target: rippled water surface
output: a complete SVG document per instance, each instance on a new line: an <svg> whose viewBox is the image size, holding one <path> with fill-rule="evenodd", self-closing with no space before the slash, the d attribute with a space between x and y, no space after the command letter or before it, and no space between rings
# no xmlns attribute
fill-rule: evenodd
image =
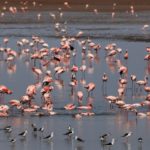
<svg viewBox="0 0 150 150"><path fill-rule="evenodd" d="M146 52L146 47L150 46L149 44L150 38L150 28L142 29L145 24L149 24L150 20L150 12L137 12L134 16L127 12L117 13L114 19L111 18L111 13L100 13L96 15L91 12L64 12L63 17L61 18L57 17L57 21L54 21L49 12L41 12L41 17L39 21L37 18L37 12L32 12L20 13L14 15L6 13L4 17L0 19L0 42L3 47L3 37L9 37L8 47L10 47L17 50L16 42L22 38L27 38L31 40L32 35L41 36L49 45L49 47L59 47L62 35L69 37L75 36L79 31L83 31L83 35L79 37L79 40L84 40L90 38L94 43L98 43L102 46L91 65L87 59L86 61L87 67L86 76L85 78L87 83L93 82L97 85L92 95L94 107L93 111L96 115L88 117L84 117L78 120L73 118L72 115L78 113L78 110L68 111L64 110L64 105L71 102L76 102L77 96L71 96L71 89L69 85L70 79L70 73L66 72L61 75L61 81L63 81L64 86L61 87L58 83L54 85L54 90L52 93L52 97L54 105L54 111L58 112L58 115L54 116L44 116L40 117L32 115L26 115L22 116L16 112L7 118L0 118L0 129L7 125L13 125L13 131L10 136L2 130L0 132L0 144L3 149L11 150L17 150L21 149L26 150L32 149L43 150L49 149L54 150L81 150L100 149L104 150L110 149L117 150L149 150L150 142L150 119L136 117L134 113L123 112L115 107L111 109L109 105L104 98L102 86L102 76L105 71L108 74L109 78L107 85L107 95L117 95L118 81L120 77L118 73L118 69L115 63L109 64L105 55L105 46L110 43L116 43L118 47L122 48L122 53L124 54L127 49L130 57L127 61L123 59L123 54L118 55L116 59L120 59L123 64L128 67L128 81L126 94L124 99L126 103L131 103L143 101L143 96L147 95L143 90L140 94L133 95L131 87L130 75L135 74L138 80L143 79L145 75L149 76L150 72L149 66L144 59ZM17 58L15 66L17 70L13 71L8 66L4 60L0 60L0 83L8 86L13 91L13 95L8 95L1 99L1 104L8 104L10 99L19 99L25 92L27 86L36 82L36 78L31 71L31 66L26 64L24 58ZM110 141L112 136L116 139L116 143L111 147L104 146L100 144L99 136L110 132L111 134ZM66 131L69 124L75 129L75 134L83 138L86 141L83 143L78 143L72 138L68 138L63 135ZM77 77L79 83L75 90L75 91L82 90L84 94L83 103L86 104L87 93L84 87L80 82L82 78L82 73L78 72ZM37 136L34 136L31 129L31 123L36 123L38 127L44 126L45 129L43 133L37 133ZM78 66L81 66L81 48L78 41L74 45L77 51L77 53L75 61ZM50 142L44 141L42 137L47 135L52 131L54 131L54 139ZM18 133L26 129L29 131L26 139L21 140L18 136ZM124 133L132 130L133 134L127 141L121 137ZM65 32L55 31L54 24L58 22L60 23ZM41 103L40 87L34 100L39 104ZM9 142L9 137L16 137L17 143L13 144ZM141 146L137 141L138 137L143 137L143 142ZM53 70L55 66L51 65L47 68ZM56 17L58 12L50 12L56 14ZM149 111L149 108L143 108L148 111Z"/></svg>

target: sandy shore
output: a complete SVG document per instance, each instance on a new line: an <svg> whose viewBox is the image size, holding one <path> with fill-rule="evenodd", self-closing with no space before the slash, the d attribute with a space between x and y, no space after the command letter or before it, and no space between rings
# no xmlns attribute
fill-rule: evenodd
<svg viewBox="0 0 150 150"><path fill-rule="evenodd" d="M143 0L145 1L137 0L68 0L69 6L71 8L64 6L64 1L66 0L30 0L25 4L30 8L28 9L45 10L55 10L59 8L61 8L66 11L92 11L95 9L97 9L99 11L130 11L130 7L133 6L134 6L135 11L146 10L150 10L150 0ZM21 2L25 2L25 0L18 2L18 0L8 0L8 4L6 4L5 0L1 0L0 3L0 5L1 7L5 5L10 6L21 6L24 4ZM36 6L33 6L33 1L36 1ZM86 3L87 4L90 6L87 8L85 8ZM116 6L114 7L113 8L114 2Z"/></svg>

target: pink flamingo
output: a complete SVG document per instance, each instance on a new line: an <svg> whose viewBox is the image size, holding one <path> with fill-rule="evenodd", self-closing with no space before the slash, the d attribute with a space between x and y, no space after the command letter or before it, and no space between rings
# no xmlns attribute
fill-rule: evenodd
<svg viewBox="0 0 150 150"><path fill-rule="evenodd" d="M107 84L108 77L106 73L104 73L102 77L102 83L103 81L102 87L103 91L103 95L106 95L107 93L107 87L106 82Z"/></svg>
<svg viewBox="0 0 150 150"><path fill-rule="evenodd" d="M146 76L145 75L144 80L139 80L135 83L139 86L140 90L141 91L142 91L141 86L145 86L148 82L148 77Z"/></svg>
<svg viewBox="0 0 150 150"><path fill-rule="evenodd" d="M88 94L88 96L90 96L90 92L92 92L95 88L95 86L96 88L95 83L91 82L84 87L85 89L86 87Z"/></svg>
<svg viewBox="0 0 150 150"><path fill-rule="evenodd" d="M128 58L128 52L127 49L124 55L124 59L127 60Z"/></svg>
<svg viewBox="0 0 150 150"><path fill-rule="evenodd" d="M76 107L77 106L71 103L68 104L63 107L67 110L74 110Z"/></svg>
<svg viewBox="0 0 150 150"><path fill-rule="evenodd" d="M5 94L9 94L9 95L13 93L12 90L11 90L7 87L4 85L0 85L0 95L1 93L0 98L1 100L4 95Z"/></svg>
<svg viewBox="0 0 150 150"><path fill-rule="evenodd" d="M36 74L38 79L39 79L42 74L43 74L42 70L38 68L32 67L33 74L34 72Z"/></svg>
<svg viewBox="0 0 150 150"><path fill-rule="evenodd" d="M78 102L80 106L82 103L83 96L83 92L82 91L79 91L77 92Z"/></svg>
<svg viewBox="0 0 150 150"><path fill-rule="evenodd" d="M133 75L130 76L132 83L132 96L134 91L135 93L135 85L136 79L136 75L131 74Z"/></svg>
<svg viewBox="0 0 150 150"><path fill-rule="evenodd" d="M12 106L16 106L17 107L21 105L20 101L18 100L13 99L9 101L9 104Z"/></svg>
<svg viewBox="0 0 150 150"><path fill-rule="evenodd" d="M150 93L150 86L145 86L144 88L145 92Z"/></svg>
<svg viewBox="0 0 150 150"><path fill-rule="evenodd" d="M76 108L80 109L89 110L93 109L93 107L92 103L90 103L84 106L83 105Z"/></svg>
<svg viewBox="0 0 150 150"><path fill-rule="evenodd" d="M129 69L125 66L121 66L118 71L119 71L119 72L122 77L123 74L127 74L128 70Z"/></svg>
<svg viewBox="0 0 150 150"><path fill-rule="evenodd" d="M3 94L12 94L12 92L9 88L4 85L0 85L0 93Z"/></svg>

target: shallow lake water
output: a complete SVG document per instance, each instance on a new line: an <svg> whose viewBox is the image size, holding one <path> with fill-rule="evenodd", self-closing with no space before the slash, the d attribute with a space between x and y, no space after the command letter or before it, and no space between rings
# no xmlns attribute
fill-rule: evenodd
<svg viewBox="0 0 150 150"><path fill-rule="evenodd" d="M76 101L76 96L71 96L71 89L69 85L70 79L70 73L66 72L60 76L64 86L59 85L58 83L54 85L54 90L52 93L52 97L54 105L54 111L58 112L58 115L52 116L44 116L40 117L32 115L22 115L15 113L6 118L0 118L0 129L10 124L13 128L13 132L9 135L2 130L0 132L0 144L3 149L12 150L27 150L31 149L44 150L48 149L55 150L85 150L96 149L105 150L109 149L116 150L148 150L150 145L150 118L139 118L134 113L122 111L116 107L111 108L104 98L102 86L102 76L105 71L109 77L107 84L107 90L106 95L117 95L118 81L120 77L118 73L118 69L115 63L109 64L105 55L105 46L110 43L116 43L118 47L122 48L122 54L115 59L119 59L126 66L128 66L128 79L127 90L124 99L125 103L134 103L144 101L143 97L147 94L143 91L134 95L132 94L130 75L135 74L138 80L142 79L143 81L145 75L149 76L150 72L149 66L144 59L146 52L146 47L149 47L150 35L150 28L142 29L142 27L150 22L150 12L137 12L134 16L126 12L116 13L116 16L112 20L111 13L103 13L95 14L91 12L65 12L62 18L57 17L57 22L54 21L49 12L41 11L41 17L38 21L36 11L31 11L26 13L17 13L15 16L7 12L4 17L0 19L0 42L3 47L3 38L8 37L9 39L8 47L10 47L17 50L16 42L22 38L27 38L31 40L33 34L44 39L49 45L49 47L59 47L62 34L68 37L75 36L79 31L83 31L83 35L79 37L79 40L91 39L94 42L102 46L91 65L86 58L86 63L88 67L85 77L87 83L93 82L97 85L92 95L94 108L93 107L94 116L84 117L78 120L72 117L72 115L81 112L77 110L68 112L63 108L65 104ZM10 99L19 99L25 92L27 86L36 82L36 78L31 71L30 66L26 63L24 58L17 58L15 65L16 69L13 72L8 66L4 60L0 60L0 84L6 85L13 91L13 95L6 95L1 101L2 104L8 104ZM111 147L102 145L98 137L105 133L111 133L109 142L113 136L116 140L116 143ZM70 124L75 129L75 135L77 135L86 141L83 143L79 143L72 138L67 138L64 134ZM87 93L84 87L80 82L82 75L80 72L76 75L79 83L75 90L75 91L82 90L84 94L83 103L86 104ZM81 48L78 42L73 43L77 53L75 60L74 60L77 66L81 66ZM31 128L31 123L36 123L38 128L43 126L45 129L43 133L38 132L36 136L34 136ZM65 32L55 31L54 24L58 22L67 31ZM54 131L54 139L50 142L43 140L43 137ZM28 133L26 139L21 139L17 134L27 129ZM125 132L132 131L133 135L128 140L121 137ZM39 104L41 103L40 87L34 100ZM127 49L130 57L127 61L123 59L123 55ZM8 141L10 137L16 137L16 143L13 144ZM140 137L144 138L141 146L137 140ZM54 66L50 65L48 69L53 70ZM57 15L58 12L50 12ZM149 111L149 108L144 108L148 111Z"/></svg>

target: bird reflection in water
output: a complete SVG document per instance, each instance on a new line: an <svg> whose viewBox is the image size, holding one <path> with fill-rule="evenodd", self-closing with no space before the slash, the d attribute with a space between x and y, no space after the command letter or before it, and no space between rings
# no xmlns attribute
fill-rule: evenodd
<svg viewBox="0 0 150 150"><path fill-rule="evenodd" d="M11 75L12 74L16 73L17 69L17 68L16 64L12 65L8 65L7 68L7 73Z"/></svg>
<svg viewBox="0 0 150 150"><path fill-rule="evenodd" d="M77 145L75 148L75 150L83 150L83 146L81 145Z"/></svg>
<svg viewBox="0 0 150 150"><path fill-rule="evenodd" d="M131 145L132 144L128 142L124 142L122 143L123 147L122 145L123 149L128 150L132 150Z"/></svg>

